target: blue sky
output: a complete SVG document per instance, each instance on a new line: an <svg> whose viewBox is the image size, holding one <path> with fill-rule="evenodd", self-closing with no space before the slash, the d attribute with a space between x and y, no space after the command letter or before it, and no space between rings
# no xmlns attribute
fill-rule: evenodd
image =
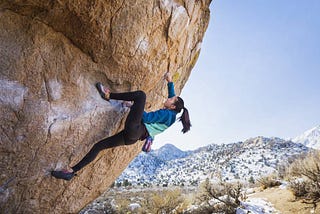
<svg viewBox="0 0 320 214"><path fill-rule="evenodd" d="M266 1L248 0L239 1L223 0L216 0L211 2L211 19L203 41L200 56L181 95L189 110L193 127L190 132L183 135L180 131L182 127L181 123L176 123L162 134L157 136L153 148L158 148L167 143L171 143L184 150L193 149L210 144L230 143L244 140L257 136L289 138L302 134L303 132L320 124L320 15L320 1L312 0L302 1L290 0L270 0Z"/></svg>

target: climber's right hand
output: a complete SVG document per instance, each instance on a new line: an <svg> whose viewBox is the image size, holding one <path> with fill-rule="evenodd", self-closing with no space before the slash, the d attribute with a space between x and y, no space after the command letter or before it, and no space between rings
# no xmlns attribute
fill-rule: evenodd
<svg viewBox="0 0 320 214"><path fill-rule="evenodd" d="M165 78L167 82L172 82L172 78L170 72L169 71L167 72L166 73L164 77Z"/></svg>

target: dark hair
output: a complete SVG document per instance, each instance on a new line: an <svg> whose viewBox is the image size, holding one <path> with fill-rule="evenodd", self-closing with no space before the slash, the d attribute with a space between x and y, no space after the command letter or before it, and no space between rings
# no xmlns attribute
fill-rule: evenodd
<svg viewBox="0 0 320 214"><path fill-rule="evenodd" d="M176 108L174 110L179 113L183 110L182 116L178 118L182 123L183 127L182 132L185 133L189 131L191 126L190 118L189 117L189 113L187 109L187 108L184 107L184 102L182 98L178 97L177 96L177 100L174 105L175 105Z"/></svg>

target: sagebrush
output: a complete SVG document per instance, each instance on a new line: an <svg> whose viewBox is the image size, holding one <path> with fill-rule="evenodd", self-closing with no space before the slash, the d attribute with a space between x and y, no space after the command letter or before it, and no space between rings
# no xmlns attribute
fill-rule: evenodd
<svg viewBox="0 0 320 214"><path fill-rule="evenodd" d="M291 191L292 191L296 198L301 199L306 203L312 203L315 207L319 201L320 203L320 151L314 151L302 158L300 158L295 161L289 166L287 171L288 173L288 177L290 177L289 182L289 187Z"/></svg>

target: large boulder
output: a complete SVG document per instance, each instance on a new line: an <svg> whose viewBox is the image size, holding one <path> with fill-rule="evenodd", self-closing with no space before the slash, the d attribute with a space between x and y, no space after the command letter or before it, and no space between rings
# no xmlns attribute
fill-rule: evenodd
<svg viewBox="0 0 320 214"><path fill-rule="evenodd" d="M186 82L199 54L202 40L209 21L209 5L212 0L140 0L136 1L62 0L56 1L38 0L0 0L0 112L1 118L0 127L0 197L1 213L75 213L106 190L140 151L142 142L129 146L120 147L103 151L94 162L79 172L77 177L69 182L55 179L50 176L50 170L63 168L77 163L96 142L121 130L128 110L118 101L107 102L101 99L94 86L95 82L100 81L109 86L113 92L128 91L140 89L147 93L147 110L154 110L160 107L167 94L163 76L168 69L172 72L178 95Z"/></svg>

